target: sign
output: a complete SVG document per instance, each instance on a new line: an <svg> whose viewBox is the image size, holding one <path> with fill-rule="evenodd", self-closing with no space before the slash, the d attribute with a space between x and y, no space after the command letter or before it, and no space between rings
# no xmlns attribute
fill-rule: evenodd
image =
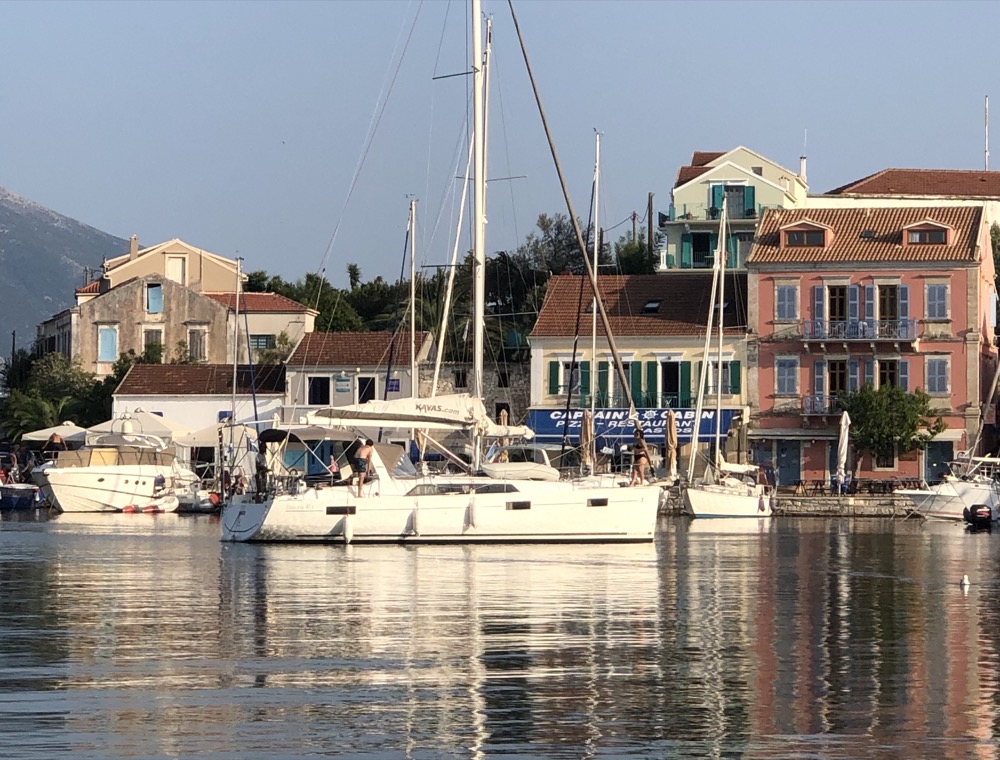
<svg viewBox="0 0 1000 760"><path fill-rule="evenodd" d="M400 378L388 378L386 382L386 391L390 393L400 393Z"/></svg>
<svg viewBox="0 0 1000 760"><path fill-rule="evenodd" d="M559 442L565 433L572 441L579 438L584 410L580 409L563 410L546 409L542 410L529 410L527 424L535 433L538 442ZM594 429L595 437L614 440L631 438L634 427L627 409L595 409ZM637 413L647 440L651 443L663 444L665 435L665 427L670 409L637 409ZM678 444L690 443L695 426L695 409L673 409L677 424ZM716 436L716 420L715 409L702 411L698 432L699 441L706 443ZM721 435L726 436L729 432L733 419L742 413L742 409L721 409Z"/></svg>
<svg viewBox="0 0 1000 760"><path fill-rule="evenodd" d="M335 388L336 392L341 393L349 392L351 389L351 378L342 378L338 377L335 381Z"/></svg>

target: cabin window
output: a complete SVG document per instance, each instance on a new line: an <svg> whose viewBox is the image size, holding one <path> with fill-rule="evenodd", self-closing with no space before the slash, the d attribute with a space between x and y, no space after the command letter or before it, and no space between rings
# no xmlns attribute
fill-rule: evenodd
<svg viewBox="0 0 1000 760"><path fill-rule="evenodd" d="M926 317L929 319L948 319L948 284L928 284L926 290Z"/></svg>
<svg viewBox="0 0 1000 760"><path fill-rule="evenodd" d="M799 361L797 357L786 357L776 359L776 390L776 395L798 396L798 385Z"/></svg>
<svg viewBox="0 0 1000 760"><path fill-rule="evenodd" d="M776 289L776 319L793 321L798 318L798 285L778 285Z"/></svg>
<svg viewBox="0 0 1000 760"><path fill-rule="evenodd" d="M944 395L950 393L949 374L949 359L946 357L934 357L926 359L926 389L929 394Z"/></svg>
<svg viewBox="0 0 1000 760"><path fill-rule="evenodd" d="M315 406L328 406L330 403L330 378L324 376L308 377L308 391L307 404Z"/></svg>
<svg viewBox="0 0 1000 760"><path fill-rule="evenodd" d="M785 245L789 247L800 247L817 246L822 247L825 243L825 230L803 230L799 231L787 231L785 234Z"/></svg>
<svg viewBox="0 0 1000 760"><path fill-rule="evenodd" d="M197 362L203 362L207 360L207 331L203 329L194 329L188 331L188 353L191 360Z"/></svg>
<svg viewBox="0 0 1000 760"><path fill-rule="evenodd" d="M117 326L106 326L98 326L98 362L113 362L117 360L118 356L118 331Z"/></svg>
<svg viewBox="0 0 1000 760"><path fill-rule="evenodd" d="M163 300L162 285L158 283L146 285L146 312L150 314L159 314L163 312Z"/></svg>
<svg viewBox="0 0 1000 760"><path fill-rule="evenodd" d="M926 230L909 230L907 233L907 240L908 244L924 245L925 244L947 244L947 230L943 229L928 229Z"/></svg>

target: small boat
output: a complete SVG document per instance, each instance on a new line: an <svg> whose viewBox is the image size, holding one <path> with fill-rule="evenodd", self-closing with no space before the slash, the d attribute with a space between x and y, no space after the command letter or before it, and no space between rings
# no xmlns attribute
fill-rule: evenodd
<svg viewBox="0 0 1000 760"><path fill-rule="evenodd" d="M41 495L37 486L24 483L5 483L0 486L0 513L30 511L43 506Z"/></svg>
<svg viewBox="0 0 1000 760"><path fill-rule="evenodd" d="M950 471L939 484L923 489L897 489L893 494L909 498L914 505L915 511L926 518L959 521L966 521L966 515L981 505L988 509L993 520L1000 518L1000 489L997 478L1000 473L1000 457L970 457L949 462Z"/></svg>

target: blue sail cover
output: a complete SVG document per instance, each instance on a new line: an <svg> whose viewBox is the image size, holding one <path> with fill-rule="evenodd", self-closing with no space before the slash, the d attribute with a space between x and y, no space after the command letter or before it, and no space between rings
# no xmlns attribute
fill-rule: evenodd
<svg viewBox="0 0 1000 760"><path fill-rule="evenodd" d="M572 442L579 438L584 409L572 409L568 413L562 409L529 410L527 424L535 433L537 442L560 442L565 432ZM594 431L595 437L610 443L631 440L634 427L630 420L628 409L609 408L595 410ZM669 409L637 409L636 411L648 442L663 445ZM673 409L676 419L679 444L691 443L694 428L695 409ZM714 409L703 410L698 431L699 441L706 442L712 440L716 433L716 414ZM741 409L722 409L721 414L721 436L727 435L734 419L741 413Z"/></svg>

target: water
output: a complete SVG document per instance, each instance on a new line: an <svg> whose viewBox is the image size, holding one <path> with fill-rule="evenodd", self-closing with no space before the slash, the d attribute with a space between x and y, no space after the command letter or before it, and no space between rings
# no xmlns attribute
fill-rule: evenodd
<svg viewBox="0 0 1000 760"><path fill-rule="evenodd" d="M52 521L0 522L0 757L37 759L365 757L369 758L510 757L956 758L997 756L1000 535L966 534L957 526L903 521L780 519L758 522L664 520L655 546L346 547L222 545L214 519L158 515L65 515ZM965 573L973 582L966 592L957 583Z"/></svg>

